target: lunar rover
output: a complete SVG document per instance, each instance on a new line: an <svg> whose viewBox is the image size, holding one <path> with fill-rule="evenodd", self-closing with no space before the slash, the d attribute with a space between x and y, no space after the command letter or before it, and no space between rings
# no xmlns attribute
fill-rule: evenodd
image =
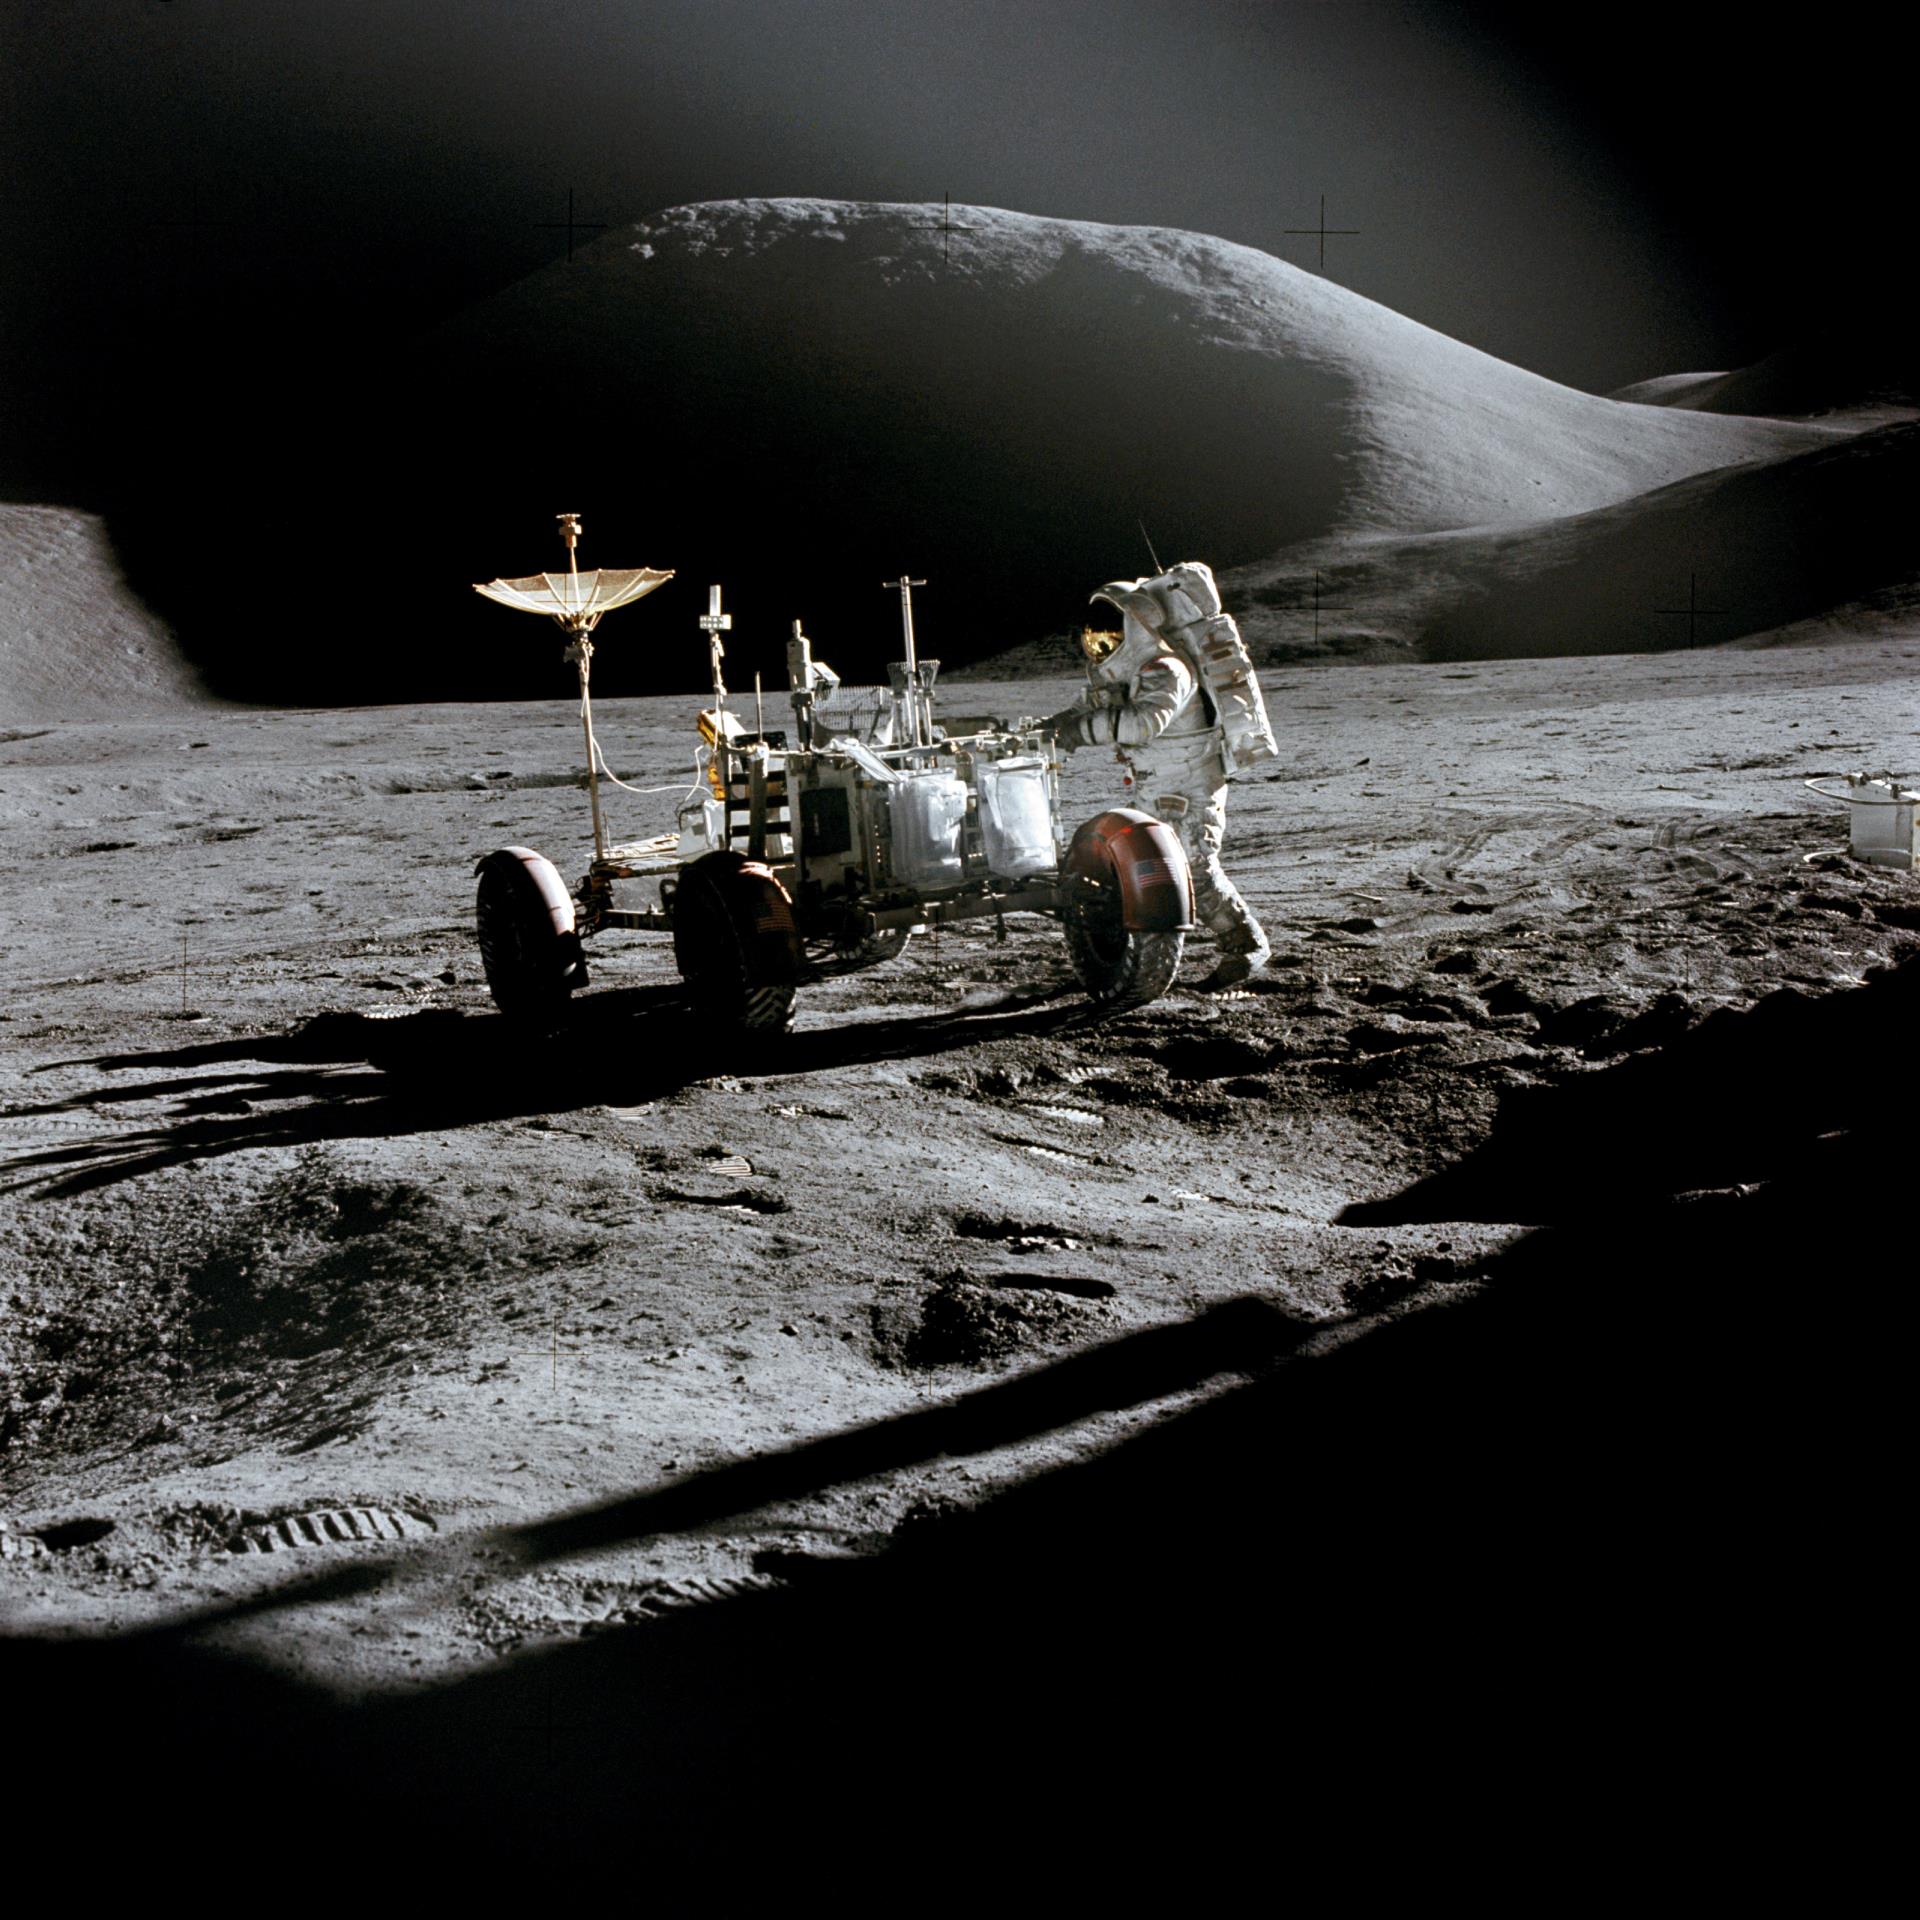
<svg viewBox="0 0 1920 1920"><path fill-rule="evenodd" d="M1138 809L1107 809L1064 836L1051 740L1038 721L936 720L934 690L939 662L917 656L909 579L884 584L900 593L905 658L889 666L889 687L864 714L831 706L841 686L795 620L787 651L792 730L769 730L757 675L752 722L731 706L722 673L727 616L713 587L705 617L714 698L699 715L695 781L679 811L679 832L629 845L608 842L599 783L613 778L595 740L590 697L591 636L602 614L654 590L671 573L578 569L579 515L559 515L569 571L482 584L477 590L503 603L552 616L571 637L567 655L578 667L595 856L572 891L549 860L525 846L502 847L478 861L477 931L488 987L503 1014L535 1025L553 1024L587 978L583 941L616 929L669 932L679 971L710 1027L777 1035L790 1025L797 989L806 982L879 964L900 954L915 934L963 920L1039 912L1060 919L1076 975L1095 1004L1113 1010L1151 1003L1172 982L1193 917L1193 884L1184 850L1172 829Z"/></svg>

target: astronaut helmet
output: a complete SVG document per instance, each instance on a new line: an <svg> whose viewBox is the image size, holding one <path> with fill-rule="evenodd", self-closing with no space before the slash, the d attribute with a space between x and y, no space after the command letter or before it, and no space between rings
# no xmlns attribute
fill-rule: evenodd
<svg viewBox="0 0 1920 1920"><path fill-rule="evenodd" d="M1104 631L1096 635L1091 628L1081 642L1088 658L1088 678L1095 683L1122 684L1133 679L1150 660L1165 649L1157 629L1165 614L1151 594L1138 591L1136 582L1112 582L1098 590L1090 599L1110 605L1122 613L1122 628L1117 638ZM1104 642L1097 650L1089 638Z"/></svg>

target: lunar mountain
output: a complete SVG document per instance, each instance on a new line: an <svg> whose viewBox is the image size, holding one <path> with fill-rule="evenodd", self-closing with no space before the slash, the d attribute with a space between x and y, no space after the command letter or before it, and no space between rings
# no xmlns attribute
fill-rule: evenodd
<svg viewBox="0 0 1920 1920"><path fill-rule="evenodd" d="M639 438L651 459L697 457L702 418L729 468L751 453L778 454L777 494L809 479L840 481L839 515L870 504L882 471L923 473L931 497L981 514L978 533L1052 513L1055 499L1125 496L1107 510L1130 535L1129 503L1164 512L1189 537L1276 546L1290 538L1354 529L1432 530L1583 511L1703 469L1812 443L1806 430L1746 420L1632 414L1493 358L1306 271L1246 247L1195 233L1048 219L984 208L960 209L949 232L931 207L761 199L672 209L613 235L476 308L435 342L451 375L470 393L571 392L631 462ZM526 436L495 416L491 432L545 440L563 463L575 457L577 436L538 418ZM947 471L971 445L981 497L956 492ZM668 440L664 424L685 420L687 442Z"/></svg>
<svg viewBox="0 0 1920 1920"><path fill-rule="evenodd" d="M166 627L128 587L103 523L93 515L56 507L0 505L0 731L39 721L100 720L144 716L204 699L203 691Z"/></svg>
<svg viewBox="0 0 1920 1920"><path fill-rule="evenodd" d="M706 666L694 619L717 581L736 617L728 671L782 685L783 642L795 617L843 674L874 679L898 643L884 581L905 571L929 583L916 608L923 650L954 666L993 659L1078 623L1092 584L1148 566L1147 536L1165 557L1204 557L1231 580L1267 658L1636 650L1665 644L1685 597L1743 613L1704 635L1728 639L1871 594L1903 577L1897 530L1873 490L1911 463L1894 442L1824 465L1872 420L1759 418L1692 395L1693 375L1596 397L1526 372L1258 250L1192 232L1058 220L987 208L760 198L676 207L610 233L385 359L381 374L302 369L232 457L254 477L251 540L212 580L199 570L191 493L176 487L115 526L138 579L222 693L324 703L561 694L567 681L550 638L468 595L466 583L554 565L553 514L584 513L590 562L673 567L678 577L602 645L595 681L608 694L694 688ZM1811 359L1793 381L1761 368L1714 381L1804 398ZM1877 373L1828 356L1823 392L1879 391ZM270 593L275 647L262 651L257 611ZM330 589L287 593L290 566Z"/></svg>
<svg viewBox="0 0 1920 1920"><path fill-rule="evenodd" d="M885 607L866 590L903 566L928 576L929 649L972 658L1071 618L1090 585L1146 562L1138 522L1164 552L1203 553L1223 568L1327 535L1509 525L1595 509L1702 471L1822 444L1820 427L1619 405L1527 373L1257 250L1198 234L957 208L802 200L751 200L676 208L615 232L472 310L434 340L420 391L439 393L435 493L516 569L541 558L529 536L562 497L605 501L602 523L644 528L651 561L734 582L776 620L844 621L848 600L859 610L851 651L883 647Z"/></svg>

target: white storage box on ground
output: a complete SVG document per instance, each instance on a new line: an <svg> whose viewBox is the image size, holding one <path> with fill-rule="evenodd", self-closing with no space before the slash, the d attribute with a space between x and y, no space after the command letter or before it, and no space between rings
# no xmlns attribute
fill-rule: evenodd
<svg viewBox="0 0 1920 1920"><path fill-rule="evenodd" d="M1857 858L1876 865L1911 871L1920 848L1916 841L1916 812L1920 807L1920 794L1885 773L1807 780L1807 787L1826 798L1846 802L1851 817L1850 852Z"/></svg>
<svg viewBox="0 0 1920 1920"><path fill-rule="evenodd" d="M1047 778L1047 763L1041 758L1019 757L977 763L978 821L988 870L998 878L1018 879L1055 870L1058 860L1053 831L1053 813Z"/></svg>

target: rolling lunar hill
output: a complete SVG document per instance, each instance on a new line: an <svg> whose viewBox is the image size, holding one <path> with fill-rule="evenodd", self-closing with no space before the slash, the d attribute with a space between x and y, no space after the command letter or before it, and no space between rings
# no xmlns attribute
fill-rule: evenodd
<svg viewBox="0 0 1920 1920"><path fill-rule="evenodd" d="M1711 471L1591 511L1518 528L1482 528L1411 536L1326 542L1235 571L1221 585L1256 653L1266 661L1406 656L1455 660L1656 651L1758 635L1878 596L1909 606L1920 577L1920 553L1909 504L1920 490L1920 424L1904 422L1778 460ZM1311 618L1316 577L1323 606L1317 636Z"/></svg>
<svg viewBox="0 0 1920 1920"><path fill-rule="evenodd" d="M128 588L101 520L85 513L52 506L0 505L0 728L44 720L106 720L194 704L206 697L168 630Z"/></svg>
<svg viewBox="0 0 1920 1920"><path fill-rule="evenodd" d="M1728 372L1667 375L1616 390L1613 399L1728 415L1765 416L1859 423L1911 415L1920 397L1920 362L1908 332L1870 320L1832 329L1822 337L1792 342L1755 364Z"/></svg>

